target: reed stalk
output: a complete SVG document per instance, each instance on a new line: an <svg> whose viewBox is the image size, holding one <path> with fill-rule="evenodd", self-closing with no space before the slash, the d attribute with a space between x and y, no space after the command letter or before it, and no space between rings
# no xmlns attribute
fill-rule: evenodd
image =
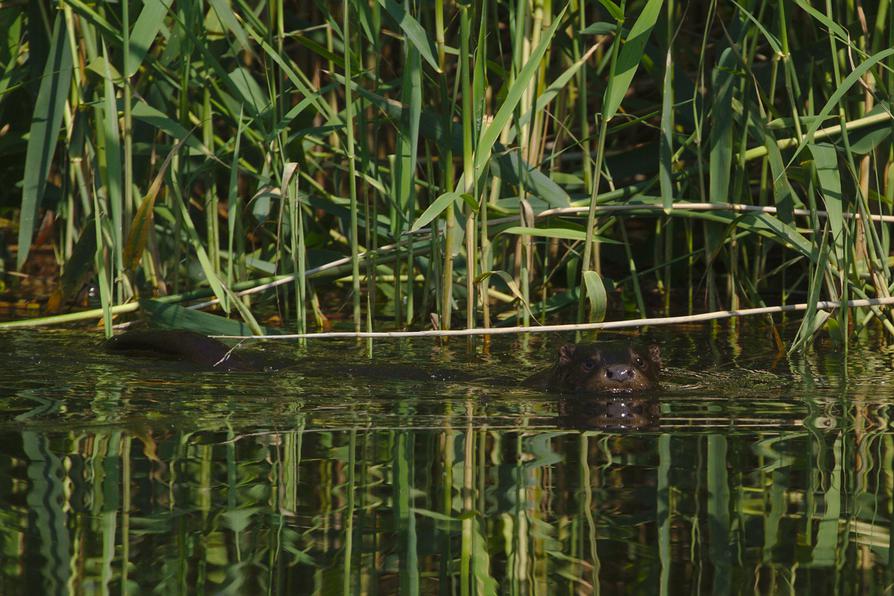
<svg viewBox="0 0 894 596"><path fill-rule="evenodd" d="M530 311L552 322L586 321L606 305L613 314L654 309L649 296L660 295L664 313L736 310L802 295L833 300L888 298L894 285L890 252L894 176L890 100L894 86L891 3L709 3L681 11L679 3L644 0L599 3L510 0L486 2L314 2L287 9L283 0L268 0L255 6L236 0L205 5L66 2L57 16L41 8L13 17L0 50L0 114L31 113L30 118L7 118L8 167L0 225L16 231L15 266L26 271L35 240L52 250L65 276L37 324L72 320L60 315L86 282L99 285L103 315L92 309L81 320L102 316L109 327L128 300L202 295L201 304L251 323L265 309L312 310L319 325L340 324L341 303L349 302L355 332L430 325L452 331L456 309L469 329L531 322ZM887 330L891 315L877 305L832 320L808 310L803 329L845 339L866 321ZM280 189L279 172L295 162L301 192ZM157 189L152 190L158 159L182 141Z"/></svg>
<svg viewBox="0 0 894 596"><path fill-rule="evenodd" d="M358 214L354 144L353 103L351 62L352 64L350 25L351 20L350 7L350 0L343 0L343 28L345 84L344 88L345 98L345 108L344 115L346 139L346 156L348 163L348 184L350 196L350 235L352 274L353 320L355 331L360 331L362 322L361 315L361 296L360 292Z"/></svg>

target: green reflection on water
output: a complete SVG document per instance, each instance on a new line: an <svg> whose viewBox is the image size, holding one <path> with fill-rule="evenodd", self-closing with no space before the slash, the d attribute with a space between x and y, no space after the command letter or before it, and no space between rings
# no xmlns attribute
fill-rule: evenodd
<svg viewBox="0 0 894 596"><path fill-rule="evenodd" d="M321 375L299 369L275 374L204 375L145 361L113 360L95 351L95 340L68 334L6 334L0 353L10 365L0 376L0 580L3 593L27 592L444 593L600 593L881 592L892 582L890 521L894 483L894 439L888 427L894 382L889 349L878 346L856 348L845 362L832 350L787 362L763 351L760 336L716 339L707 333L657 335L671 366L657 395L564 403L552 396L484 381L422 381L388 373L410 357L419 366L481 371L503 379L533 370L552 351L538 339L526 352L510 340L495 343L490 354L465 354L419 343L383 347L373 363L384 372L377 381L343 374L346 359L363 360L363 351L348 344L319 348L307 366L320 367Z"/></svg>

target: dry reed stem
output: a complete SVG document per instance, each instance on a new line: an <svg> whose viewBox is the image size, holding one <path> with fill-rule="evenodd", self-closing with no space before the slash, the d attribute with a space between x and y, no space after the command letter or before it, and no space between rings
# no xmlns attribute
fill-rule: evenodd
<svg viewBox="0 0 894 596"><path fill-rule="evenodd" d="M476 328L472 329L380 332L334 332L255 336L254 339L300 339L305 338L324 339L347 338L394 338L499 335L522 333L536 333L619 329L644 326L653 326L700 322L747 316L804 311L809 307L808 303L801 303L788 305L731 310L723 310L691 315L637 319L594 323L546 325L534 327ZM894 297L849 300L844 305L850 308L890 305L894 304ZM816 303L816 310L828 310L840 308L843 304L837 301L821 301ZM253 336L239 336L221 335L216 337L226 339L249 339Z"/></svg>

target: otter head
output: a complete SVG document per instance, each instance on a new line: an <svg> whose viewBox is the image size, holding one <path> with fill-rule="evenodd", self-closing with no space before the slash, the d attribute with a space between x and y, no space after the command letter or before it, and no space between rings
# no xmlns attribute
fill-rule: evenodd
<svg viewBox="0 0 894 596"><path fill-rule="evenodd" d="M600 392L619 393L651 390L657 387L661 362L659 346L653 344L645 348L625 342L607 342L596 344L566 344L560 348L556 369L560 390L575 392Z"/></svg>

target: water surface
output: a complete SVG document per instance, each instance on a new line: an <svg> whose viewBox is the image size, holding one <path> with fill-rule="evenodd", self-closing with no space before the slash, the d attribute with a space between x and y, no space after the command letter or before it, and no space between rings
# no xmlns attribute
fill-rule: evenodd
<svg viewBox="0 0 894 596"><path fill-rule="evenodd" d="M98 351L99 338L82 331L16 331L0 337L0 593L63 592L396 593L455 594L467 586L478 593L679 593L884 593L894 582L890 526L894 480L894 442L888 421L894 396L893 350L868 340L844 355L824 342L810 356L778 355L765 327L705 326L650 331L645 339L661 344L667 369L661 391L643 396L563 400L512 384L548 363L562 338L495 338L488 346L424 341L376 343L370 360L364 343L316 341L309 356L281 343L252 349L303 364L278 372L200 373L172 363L122 358ZM382 374L363 376L350 371L371 365ZM406 364L431 375L407 374Z"/></svg>

